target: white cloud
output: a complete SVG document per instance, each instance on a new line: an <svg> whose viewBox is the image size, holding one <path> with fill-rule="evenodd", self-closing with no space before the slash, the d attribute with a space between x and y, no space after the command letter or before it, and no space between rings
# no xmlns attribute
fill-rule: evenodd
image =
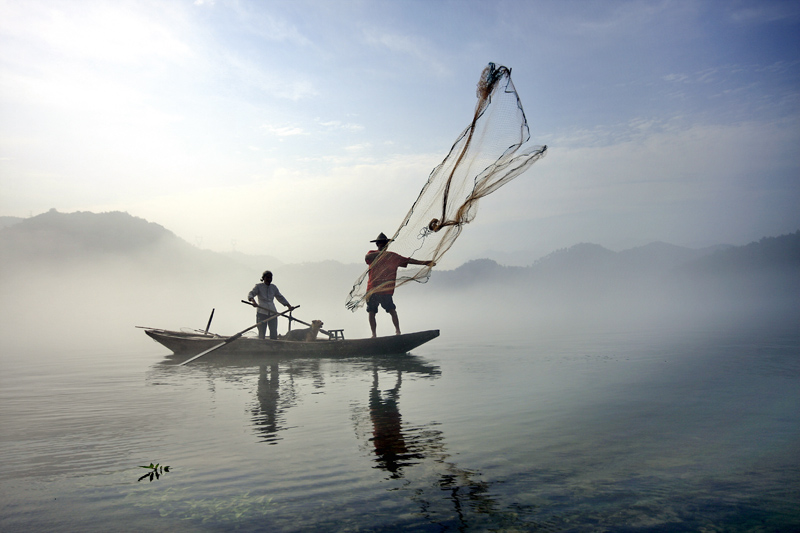
<svg viewBox="0 0 800 533"><path fill-rule="evenodd" d="M238 54L223 53L214 63L213 67L216 71L212 70L207 73L216 82L221 76L229 85L232 79L239 92L247 93L253 90L263 93L267 97L275 97L295 101L309 98L319 94L312 81L295 72L290 72L286 70L272 69Z"/></svg>
<svg viewBox="0 0 800 533"><path fill-rule="evenodd" d="M304 135L308 135L308 133L298 126L279 126L267 124L263 124L261 128L274 135L281 137L295 136Z"/></svg>
<svg viewBox="0 0 800 533"><path fill-rule="evenodd" d="M453 71L438 58L443 57L443 52L435 47L428 39L410 34L403 34L386 30L382 28L369 28L364 30L364 38L367 45L385 48L394 53L415 58L425 64L425 74L436 74L440 76L449 76Z"/></svg>
<svg viewBox="0 0 800 533"><path fill-rule="evenodd" d="M279 15L267 4L234 2L229 5L236 13L238 17L238 25L243 31L270 41L279 42L287 42L293 45L302 46L308 46L312 44L312 40L306 37L295 25Z"/></svg>
<svg viewBox="0 0 800 533"><path fill-rule="evenodd" d="M224 250L235 237L240 251L263 251L263 237L253 229L258 197L279 198L275 211L295 228L269 242L286 258L343 257L327 237L318 242L320 226L343 236L362 226L389 232L401 220L433 167L440 162L474 106L474 83L485 60L509 60L537 142L550 145L550 154L527 173L482 202L476 225L486 229L509 219L522 225L543 220L574 220L573 227L597 233L611 224L591 213L614 213L617 231L651 235L667 224L645 223L648 210L667 222L692 209L708 208L707 220L726 221L719 205L770 197L781 187L796 195L784 178L797 170L797 56L779 45L791 38L784 23L765 29L751 24L752 42L732 34L728 7L699 8L695 1L589 3L580 10L563 10L563 3L468 3L482 6L435 35L428 33L430 8L417 7L396 22L380 17L397 8L378 3L364 14L359 3L302 12L316 3L245 2L145 3L125 0L109 3L33 0L3 3L0 21L0 148L2 204L6 215L40 209L147 209L139 214L174 229L191 241L200 233L205 246ZM769 20L770 14L738 13L739 20ZM567 234L565 246L591 237ZM149 193L156 187L164 197L160 203ZM210 210L219 215L214 221L201 217ZM491 41L500 27L507 38ZM737 6L755 10L760 4L749 2ZM772 39L772 29L787 32Z"/></svg>
<svg viewBox="0 0 800 533"><path fill-rule="evenodd" d="M364 130L364 126L360 124L352 123L343 123L337 120L333 120L329 121L318 121L319 125L325 128L333 130L345 130L353 132L356 132Z"/></svg>
<svg viewBox="0 0 800 533"><path fill-rule="evenodd" d="M112 4L92 3L81 3L68 10L37 3L31 3L24 8L9 6L0 30L5 35L34 46L24 48L28 50L39 49L44 46L52 57L70 61L100 61L118 64L144 64L156 58L168 60L172 62L183 61L192 56L192 49L180 36L183 26L180 18L167 10L159 11L157 19L154 13L136 9L135 4L121 3ZM7 57L19 53L19 47L13 47L2 54Z"/></svg>
<svg viewBox="0 0 800 533"><path fill-rule="evenodd" d="M344 262L356 262L363 254L364 243L379 231L393 231L403 218L424 184L437 156L422 156L399 156L381 161L365 163L353 159L330 166L321 172L303 171L274 162L260 179L234 186L193 187L167 194L152 194L135 201L127 201L121 204L105 203L82 208L97 211L123 210L163 225L193 244L201 238L203 247L221 251L229 250L233 238L239 251L255 254L267 253L287 262L334 259Z"/></svg>
<svg viewBox="0 0 800 533"><path fill-rule="evenodd" d="M353 152L358 152L363 151L369 149L372 145L373 144L366 142L368 143L364 143L353 145L347 146L344 148L346 151Z"/></svg>
<svg viewBox="0 0 800 533"><path fill-rule="evenodd" d="M605 146L567 146L551 145L548 155L525 174L491 197L481 206L485 221L498 223L502 220L527 221L563 218L591 218L592 228L585 227L587 234L601 235L606 241L631 242L637 234L647 242L656 239L689 241L693 234L714 233L708 229L730 227L741 231L743 223L752 223L751 219L741 216L743 206L749 206L752 216L767 218L762 202L764 197L790 194L791 183L765 177L783 174L798 163L786 158L787 147L800 144L799 130L790 123L782 124L750 122L732 125L697 124L682 128L650 131L630 139ZM681 217L695 225L690 229L681 223ZM626 218L629 224L620 228L619 220ZM669 227L670 223L681 227L681 233ZM572 238L576 242L587 238L576 235ZM647 236L641 237L642 228L647 228ZM718 235L728 235L733 232L718 231ZM752 228L769 235L769 230ZM760 180L754 180L753 176L765 176Z"/></svg>

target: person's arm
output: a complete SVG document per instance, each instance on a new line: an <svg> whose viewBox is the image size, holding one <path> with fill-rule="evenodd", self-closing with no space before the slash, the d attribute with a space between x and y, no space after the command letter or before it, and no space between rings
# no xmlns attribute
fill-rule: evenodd
<svg viewBox="0 0 800 533"><path fill-rule="evenodd" d="M425 260L417 260L409 258L407 261L408 264L421 265L423 265L433 267L437 264L433 261Z"/></svg>
<svg viewBox="0 0 800 533"><path fill-rule="evenodd" d="M247 296L248 301L249 301L254 304L256 303L255 298L258 292L258 285L256 285L248 294L248 298Z"/></svg>
<svg viewBox="0 0 800 533"><path fill-rule="evenodd" d="M275 291L274 296L278 301L286 307L291 307L290 303L287 300L280 292L277 287L273 285Z"/></svg>

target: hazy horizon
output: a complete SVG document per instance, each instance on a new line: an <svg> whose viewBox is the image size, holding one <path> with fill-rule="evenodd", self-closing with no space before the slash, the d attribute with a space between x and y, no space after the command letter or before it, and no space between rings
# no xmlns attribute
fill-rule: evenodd
<svg viewBox="0 0 800 533"><path fill-rule="evenodd" d="M3 343L59 345L84 342L88 330L94 344L106 341L139 344L146 340L134 326L174 329L204 327L212 308L216 310L212 331L228 335L244 328L254 320L252 309L241 303L266 267L273 269L276 284L293 305L302 305L295 316L307 322L319 318L331 329L345 329L349 338L366 336L369 328L363 308L354 313L345 309L346 296L365 264L329 262L277 265L260 260L248 261L197 248L156 223L120 213L74 215L51 213L15 232L13 227L2 230L5 259L0 277L2 323L17 333ZM749 247L728 249L725 254L667 246L652 246L617 253L589 243L559 251L528 268L510 268L479 261L451 270L436 268L429 283L401 286L396 294L403 332L440 328L452 337L485 329L490 336L513 330L530 332L603 326L642 329L678 325L704 328L790 322L797 318L797 244L800 233L760 241ZM390 334L388 317L381 312L379 334ZM43 306L58 318L42 323Z"/></svg>
<svg viewBox="0 0 800 533"><path fill-rule="evenodd" d="M471 262L489 259L503 266L518 267L528 267L539 261L559 252L582 245L589 244L599 246L611 252L616 253L626 252L650 246L662 244L696 251L713 249L721 247L732 247L750 244L762 239L778 237L800 231L800 227L797 230L780 235L763 235L758 239L738 245L727 243L714 243L704 246L685 246L663 241L651 241L627 248L615 249L609 248L601 244L582 241L574 243L538 254L534 249L509 251L503 251L487 249L481 254L461 257L457 254L453 257L448 257L447 261L437 267L437 271L457 269ZM154 220L142 219L143 221L160 226L168 232L174 234L180 239L198 250L223 254L233 258L240 257L245 259L248 265L255 265L254 260L263 260L275 266L289 266L306 264L321 263L332 261L344 265L363 265L363 257L356 257L349 261L343 261L330 257L321 257L313 260L294 263L287 262L280 257L265 253L248 253L236 250L216 251L185 240L167 227ZM0 230L14 225L27 219L23 217L5 217L0 214L0 218L16 218L20 221L10 223L6 222L0 226ZM78 214L80 212L70 213L64 213L53 208L47 212L56 212L62 215ZM81 211L89 214L98 215L109 214ZM134 216L124 211L116 211L127 215ZM369 242L364 250L373 247ZM44 213L40 213L26 218L33 218ZM455 258L461 259L458 263Z"/></svg>

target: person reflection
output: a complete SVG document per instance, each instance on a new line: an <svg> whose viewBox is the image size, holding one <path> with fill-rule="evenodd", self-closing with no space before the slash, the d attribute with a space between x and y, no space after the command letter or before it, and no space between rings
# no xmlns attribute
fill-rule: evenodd
<svg viewBox="0 0 800 533"><path fill-rule="evenodd" d="M400 390L402 382L401 370L397 370L394 387L383 391L379 388L379 373L377 365L373 370L373 379L369 394L369 414L372 436L368 438L374 449L376 468L387 470L390 479L403 481L399 484L393 484L387 490L398 491L419 505L420 519L442 530L475 530L501 529L530 531L537 528L537 524L528 520L526 515L531 509L515 502L506 505L491 494L491 484L480 480L480 472L463 469L449 459L442 432L435 428L435 424L404 426L399 407ZM365 432L362 438L370 434Z"/></svg>
<svg viewBox="0 0 800 533"><path fill-rule="evenodd" d="M370 391L369 408L373 431L372 443L377 457L378 467L387 470L392 478L402 478L402 467L416 464L415 459L422 459L423 455L409 451L402 429L402 419L398 405L400 388L402 381L402 372L398 369L395 387L382 393L379 387L378 371L376 367L373 371L373 383Z"/></svg>
<svg viewBox="0 0 800 533"><path fill-rule="evenodd" d="M269 370L266 365L260 365L259 370L259 376L257 390L258 405L253 410L253 419L255 430L263 437L259 440L271 444L277 444L276 434L280 430L279 419L281 412L278 408L278 403L280 396L279 390L280 384L278 363L269 365Z"/></svg>

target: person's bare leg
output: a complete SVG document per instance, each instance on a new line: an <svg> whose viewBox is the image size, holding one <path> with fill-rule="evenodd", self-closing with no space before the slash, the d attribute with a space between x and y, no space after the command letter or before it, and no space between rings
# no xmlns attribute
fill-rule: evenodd
<svg viewBox="0 0 800 533"><path fill-rule="evenodd" d="M392 322L396 330L396 335L400 335L401 333L399 323L399 319L396 310L393 310L389 312L389 313L392 319Z"/></svg>
<svg viewBox="0 0 800 533"><path fill-rule="evenodd" d="M369 321L370 329L371 327L372 337L375 338L376 336L376 313L374 312L370 312L369 314L368 312Z"/></svg>

